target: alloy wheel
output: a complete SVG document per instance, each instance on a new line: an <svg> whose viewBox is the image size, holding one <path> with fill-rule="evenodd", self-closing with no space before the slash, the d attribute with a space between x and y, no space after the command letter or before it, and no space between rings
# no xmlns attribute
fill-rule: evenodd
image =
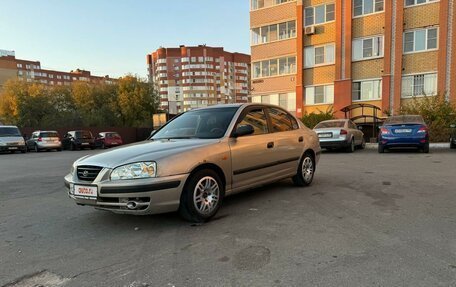
<svg viewBox="0 0 456 287"><path fill-rule="evenodd" d="M216 209L219 201L220 195L220 190L219 186L217 182L212 176L207 176L200 179L196 185L193 195L193 202L196 209L199 213L204 214L209 214Z"/></svg>
<svg viewBox="0 0 456 287"><path fill-rule="evenodd" d="M302 176L305 182L308 183L312 180L314 169L313 162L311 158L307 156L303 161L302 164Z"/></svg>

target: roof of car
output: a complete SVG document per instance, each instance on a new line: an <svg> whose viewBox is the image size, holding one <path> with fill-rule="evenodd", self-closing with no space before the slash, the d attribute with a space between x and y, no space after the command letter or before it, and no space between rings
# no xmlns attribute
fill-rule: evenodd
<svg viewBox="0 0 456 287"><path fill-rule="evenodd" d="M53 130L38 130L34 131L34 133L37 132L43 133L44 132L48 132L59 133L57 131Z"/></svg>
<svg viewBox="0 0 456 287"><path fill-rule="evenodd" d="M9 125L0 125L0 127L13 128L19 128L17 126Z"/></svg>
<svg viewBox="0 0 456 287"><path fill-rule="evenodd" d="M270 104L258 103L233 103L231 104L221 104L213 105L205 107L198 108L193 110L213 109L218 108L227 108L240 107L255 106L259 106L272 107L284 109L279 106Z"/></svg>
<svg viewBox="0 0 456 287"><path fill-rule="evenodd" d="M345 121L349 121L349 119L334 119L330 120L325 120L321 122L336 122Z"/></svg>

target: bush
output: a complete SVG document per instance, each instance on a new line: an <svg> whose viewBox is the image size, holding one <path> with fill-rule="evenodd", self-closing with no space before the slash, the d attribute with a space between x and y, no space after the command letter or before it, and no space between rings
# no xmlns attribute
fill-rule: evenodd
<svg viewBox="0 0 456 287"><path fill-rule="evenodd" d="M305 113L301 120L306 126L312 129L319 123L321 122L321 121L334 119L334 113L332 107L331 107L324 111L319 111L319 113L315 113L313 112L309 114Z"/></svg>
<svg viewBox="0 0 456 287"><path fill-rule="evenodd" d="M429 128L430 142L444 142L448 141L450 130L449 125L456 123L456 106L453 104L447 101L443 95L438 95L436 96L428 96L420 98L414 98L408 103L402 106L401 105L400 114L412 114L421 115L424 119Z"/></svg>

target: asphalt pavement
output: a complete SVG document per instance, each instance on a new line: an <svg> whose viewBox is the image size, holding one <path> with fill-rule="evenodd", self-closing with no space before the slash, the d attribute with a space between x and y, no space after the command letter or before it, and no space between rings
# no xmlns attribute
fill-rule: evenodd
<svg viewBox="0 0 456 287"><path fill-rule="evenodd" d="M203 225L193 225L181 220L176 213L139 217L113 214L75 205L67 196L62 177L68 172L72 162L83 155L101 151L51 152L19 154L0 154L0 286L176 286L456 286L456 151L439 149L427 154L410 151L379 154L374 150L357 151L353 154L332 152L323 154L312 186L305 188L296 188L287 180L227 198L215 219Z"/></svg>

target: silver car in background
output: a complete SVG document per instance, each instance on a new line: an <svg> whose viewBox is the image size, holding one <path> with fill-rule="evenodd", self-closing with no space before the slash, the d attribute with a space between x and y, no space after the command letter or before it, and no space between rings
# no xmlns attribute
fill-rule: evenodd
<svg viewBox="0 0 456 287"><path fill-rule="evenodd" d="M29 150L33 150L37 152L44 150L52 150L54 149L58 151L62 151L62 143L59 134L55 131L34 131L31 136L26 142L27 148Z"/></svg>
<svg viewBox="0 0 456 287"><path fill-rule="evenodd" d="M84 157L75 162L65 180L69 195L79 205L86 205L118 213L141 215L177 211L187 220L194 222L203 222L214 216L220 207L225 196L291 177L296 186L306 186L311 184L320 155L320 148L316 133L306 127L291 114L277 106L254 104L231 104L214 106L189 111L177 116L155 132L149 140Z"/></svg>
<svg viewBox="0 0 456 287"><path fill-rule="evenodd" d="M13 153L17 151L24 153L26 152L26 147L24 139L20 132L20 131L17 126L9 126L4 125L0 126L0 152L7 151Z"/></svg>
<svg viewBox="0 0 456 287"><path fill-rule="evenodd" d="M317 134L319 138L321 148L328 149L343 149L348 152L354 152L356 148L361 148L362 150L365 146L364 132L360 131L355 123L348 119L338 119L336 120L329 120L323 121L318 124L314 128L314 130Z"/></svg>

